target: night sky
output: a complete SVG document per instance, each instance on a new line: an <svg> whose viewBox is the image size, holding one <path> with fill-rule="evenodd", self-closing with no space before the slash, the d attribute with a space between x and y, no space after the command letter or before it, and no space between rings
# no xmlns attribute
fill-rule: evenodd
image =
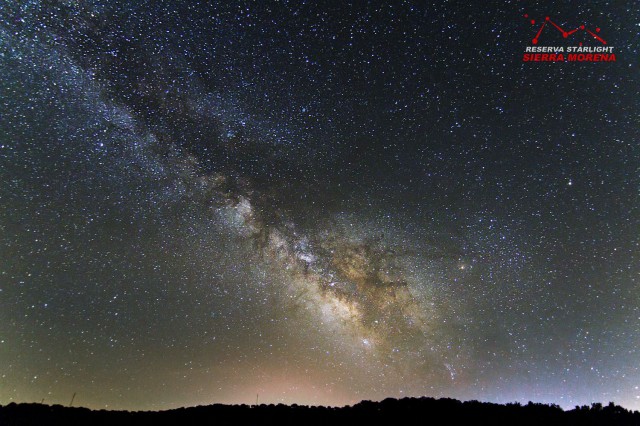
<svg viewBox="0 0 640 426"><path fill-rule="evenodd" d="M566 408L602 400L640 410L640 62L640 5L637 1L335 2L286 1L196 2L100 0L1 1L0 13L0 405L15 401L70 404L94 408L155 409L218 403L282 403L346 405L367 399L424 395L501 402L554 402ZM617 55L616 63L523 63L523 53L546 15L562 26L593 25ZM538 46L599 45L582 31L565 40L559 31L544 30Z"/></svg>

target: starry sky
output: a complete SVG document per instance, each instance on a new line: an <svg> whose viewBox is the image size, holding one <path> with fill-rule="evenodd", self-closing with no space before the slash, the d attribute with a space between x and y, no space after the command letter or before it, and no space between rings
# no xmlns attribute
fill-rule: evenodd
<svg viewBox="0 0 640 426"><path fill-rule="evenodd" d="M639 70L640 4L634 1L433 1L348 2L272 1L205 2L74 0L2 0L0 10L0 404L27 401L70 404L94 408L157 409L215 403L282 403L342 405L388 397L427 396L495 401L552 402L567 407L601 400L640 410L640 79ZM583 23L599 28L618 58L610 63L524 63L521 56L537 30L528 20L546 16L569 28ZM538 45L598 44L586 37L564 40L559 32L546 31Z"/></svg>

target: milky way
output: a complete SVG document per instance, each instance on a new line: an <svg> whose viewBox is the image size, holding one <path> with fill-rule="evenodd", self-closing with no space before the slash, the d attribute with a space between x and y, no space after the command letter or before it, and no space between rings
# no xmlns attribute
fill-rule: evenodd
<svg viewBox="0 0 640 426"><path fill-rule="evenodd" d="M620 6L610 2L568 2L552 9L535 2L488 2L481 11L461 4L412 2L314 5L303 2L232 2L222 5L110 1L6 1L0 8L0 378L0 403L32 401L67 404L75 392L76 404L94 408L159 409L196 404L273 402L343 405L366 399L426 395L497 401L543 401L565 406L611 400L629 408L640 408L639 188L640 86L638 79L638 5ZM563 26L574 20L600 26L619 53L616 63L522 64L521 54L532 35L524 14L553 14ZM561 35L549 33L547 44L564 43Z"/></svg>

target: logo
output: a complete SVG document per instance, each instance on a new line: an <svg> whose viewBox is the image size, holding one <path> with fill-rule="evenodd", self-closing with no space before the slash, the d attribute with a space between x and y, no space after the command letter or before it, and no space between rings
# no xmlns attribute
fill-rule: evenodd
<svg viewBox="0 0 640 426"><path fill-rule="evenodd" d="M532 34L531 45L526 47L523 57L523 62L616 62L614 47L608 45L607 41L602 37L600 27L588 27L584 22L567 30L555 22L548 16L540 21L531 18L525 13L524 18L528 20L533 29ZM554 30L558 31L566 41L576 43L562 46L554 45L543 46L539 45L546 40L554 40L553 34Z"/></svg>

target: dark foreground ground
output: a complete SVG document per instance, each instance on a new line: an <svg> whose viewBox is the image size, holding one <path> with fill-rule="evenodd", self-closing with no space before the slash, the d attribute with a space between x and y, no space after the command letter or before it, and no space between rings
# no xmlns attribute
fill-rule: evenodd
<svg viewBox="0 0 640 426"><path fill-rule="evenodd" d="M275 405L262 405L254 407L243 405L211 405L157 412L95 411L83 408L73 408L57 405L51 406L40 404L11 404L0 407L0 426L26 425L113 425L119 426L134 425L332 425L452 425L456 424L477 425L640 425L640 411L632 412L611 403L606 406L595 404L565 411L557 406L531 403L527 405L513 404L501 405L474 401L462 402L452 399L406 398L401 400L389 399L379 402L365 401L350 407L336 408Z"/></svg>

